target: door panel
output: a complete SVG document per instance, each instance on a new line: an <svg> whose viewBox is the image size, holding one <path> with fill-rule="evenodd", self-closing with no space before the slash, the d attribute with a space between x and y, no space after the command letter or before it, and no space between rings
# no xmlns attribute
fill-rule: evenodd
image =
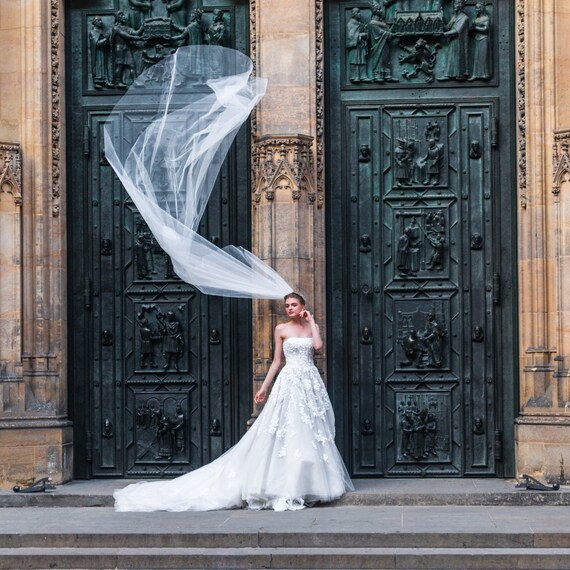
<svg viewBox="0 0 570 570"><path fill-rule="evenodd" d="M471 22L464 33L469 46L467 63L453 61L456 46L425 21L441 18L444 31L453 27L461 14L453 15L450 2L440 10L427 10L425 2L411 1L407 12L398 1L388 10L383 30L390 30L383 56L374 61L374 40L381 12L372 13L369 5L352 2L336 2L329 6L327 28L329 35L328 177L331 194L329 201L329 307L334 355L328 369L338 416L344 417L340 440L355 475L417 476L501 475L506 471L502 455L503 422L512 404L512 372L505 374L505 362L514 367L515 321L502 330L503 314L513 315L516 305L502 302L499 284L508 283L512 288L514 226L500 223L510 218L514 192L512 144L500 144L498 127L510 131L513 108L509 25L500 31L502 49L487 53L484 64L476 33L470 31L482 16L473 2L467 4L462 15ZM513 17L506 4L488 3L492 45L498 48L499 34L493 26L500 14L510 23ZM423 43L433 48L432 68L424 67L420 55L409 55ZM357 58L350 40L356 28L367 50ZM452 76L462 66L473 74L470 79ZM421 67L415 76L410 69L410 62ZM381 69L381 78L371 75Z"/></svg>
<svg viewBox="0 0 570 570"><path fill-rule="evenodd" d="M206 464L229 448L243 434L250 407L250 331L242 325L250 320L249 302L203 295L175 275L168 255L161 249L106 160L103 148L103 126L124 88L157 52L156 38L188 21L193 1L169 16L164 3L153 3L153 14L139 12L128 2L101 1L97 2L71 2L68 13L70 43L68 76L70 80L69 157L72 194L70 200L70 289L73 293L70 321L73 381L72 402L77 443L75 451L77 476L147 477L176 475ZM199 231L216 244L238 243L247 246L249 237L248 170L236 166L248 162L248 133L243 129L223 166ZM247 3L237 1L204 5L204 35L216 9L223 9L227 45L243 46L247 37ZM116 68L118 55L113 49L114 11L123 9L133 23L139 15L146 40L127 42L129 56L123 68ZM130 146L152 118L143 106L113 116L115 143ZM97 17L103 22L97 33L109 39L108 52L93 49L92 36Z"/></svg>

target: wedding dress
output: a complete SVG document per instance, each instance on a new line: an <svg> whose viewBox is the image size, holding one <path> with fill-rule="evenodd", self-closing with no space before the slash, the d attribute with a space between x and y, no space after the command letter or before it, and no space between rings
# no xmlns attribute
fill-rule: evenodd
<svg viewBox="0 0 570 570"><path fill-rule="evenodd" d="M210 464L172 480L136 483L114 493L116 511L202 511L246 507L253 509L296 510L317 502L327 502L338 498L354 488L334 441L334 414L325 386L313 361L312 338L295 337L284 340L283 347L286 363L277 378L264 408L253 425L238 443Z"/></svg>

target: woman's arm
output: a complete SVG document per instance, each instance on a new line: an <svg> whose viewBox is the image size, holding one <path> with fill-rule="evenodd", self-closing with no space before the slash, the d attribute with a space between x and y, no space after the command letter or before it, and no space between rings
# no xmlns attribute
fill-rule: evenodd
<svg viewBox="0 0 570 570"><path fill-rule="evenodd" d="M271 384L281 365L282 356L283 340L281 335L282 325L278 325L275 329L274 336L274 353L273 360L260 389L255 395L254 400L257 404L262 403L266 398L268 389Z"/></svg>
<svg viewBox="0 0 570 570"><path fill-rule="evenodd" d="M313 348L318 351L322 349L323 345L322 339L320 335L320 331L318 326L315 322L313 316L306 309L302 315L306 319L310 326L313 340Z"/></svg>

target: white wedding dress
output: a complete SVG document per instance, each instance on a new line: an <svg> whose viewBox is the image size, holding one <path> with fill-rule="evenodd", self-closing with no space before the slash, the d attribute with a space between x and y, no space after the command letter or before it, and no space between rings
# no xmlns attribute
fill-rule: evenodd
<svg viewBox="0 0 570 570"><path fill-rule="evenodd" d="M237 444L210 464L172 480L136 483L114 493L116 511L202 511L246 507L252 509L297 510L314 503L332 501L354 488L334 441L335 430L333 410L324 384L313 362L312 338L293 337L285 340L283 346L286 363L278 376L264 408L251 428Z"/></svg>

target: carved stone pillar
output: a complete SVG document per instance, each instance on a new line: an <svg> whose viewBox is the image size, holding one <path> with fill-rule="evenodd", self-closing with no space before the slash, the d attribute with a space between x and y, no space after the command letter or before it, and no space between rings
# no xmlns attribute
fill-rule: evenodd
<svg viewBox="0 0 570 570"><path fill-rule="evenodd" d="M286 136L267 136L257 139L254 147L253 240L257 254L286 278L293 288L306 297L310 310L314 311L315 300L324 284L315 282L315 276L320 273L322 241L318 233L319 225L319 214L315 211L322 207L322 196L316 192L314 180L313 149L313 137L302 135ZM253 389L258 389L265 376L271 359L273 340L273 329L278 322L284 320L282 302L256 300L254 304L254 328L256 335L254 346L254 372L256 384ZM322 322L322 313L315 316Z"/></svg>
<svg viewBox="0 0 570 570"><path fill-rule="evenodd" d="M0 242L2 246L0 250L0 415L21 410L25 399L25 388L22 375L22 341L21 318L22 286L22 246L20 238L22 230L22 219L21 154L19 144L0 143Z"/></svg>
<svg viewBox="0 0 570 570"><path fill-rule="evenodd" d="M251 4L251 52L258 76L269 78L269 87L257 110L253 123L253 181L252 250L277 270L295 290L303 294L324 335L326 328L325 301L325 271L324 216L322 182L323 136L322 51L322 1L295 0L285 3L278 2L264 3L253 0ZM286 320L281 301L254 301L253 310L254 394L263 380L273 356L273 330L276 324ZM320 354L317 362L320 368L324 367L324 354Z"/></svg>
<svg viewBox="0 0 570 570"><path fill-rule="evenodd" d="M65 267L66 252L65 213L60 196L63 183L63 142L60 137L63 127L63 0L43 0L36 2L16 2L2 12L0 19L9 18L9 29L0 27L0 45L18 45L22 57L10 72L14 114L10 123L4 126L14 133L19 145L3 145L0 149L0 164L4 164L0 186L0 230L2 234L2 251L0 257L0 390L2 397L0 413L0 488L50 475L56 483L71 479L72 436L71 425L67 418L66 288ZM5 234L10 227L10 240Z"/></svg>

